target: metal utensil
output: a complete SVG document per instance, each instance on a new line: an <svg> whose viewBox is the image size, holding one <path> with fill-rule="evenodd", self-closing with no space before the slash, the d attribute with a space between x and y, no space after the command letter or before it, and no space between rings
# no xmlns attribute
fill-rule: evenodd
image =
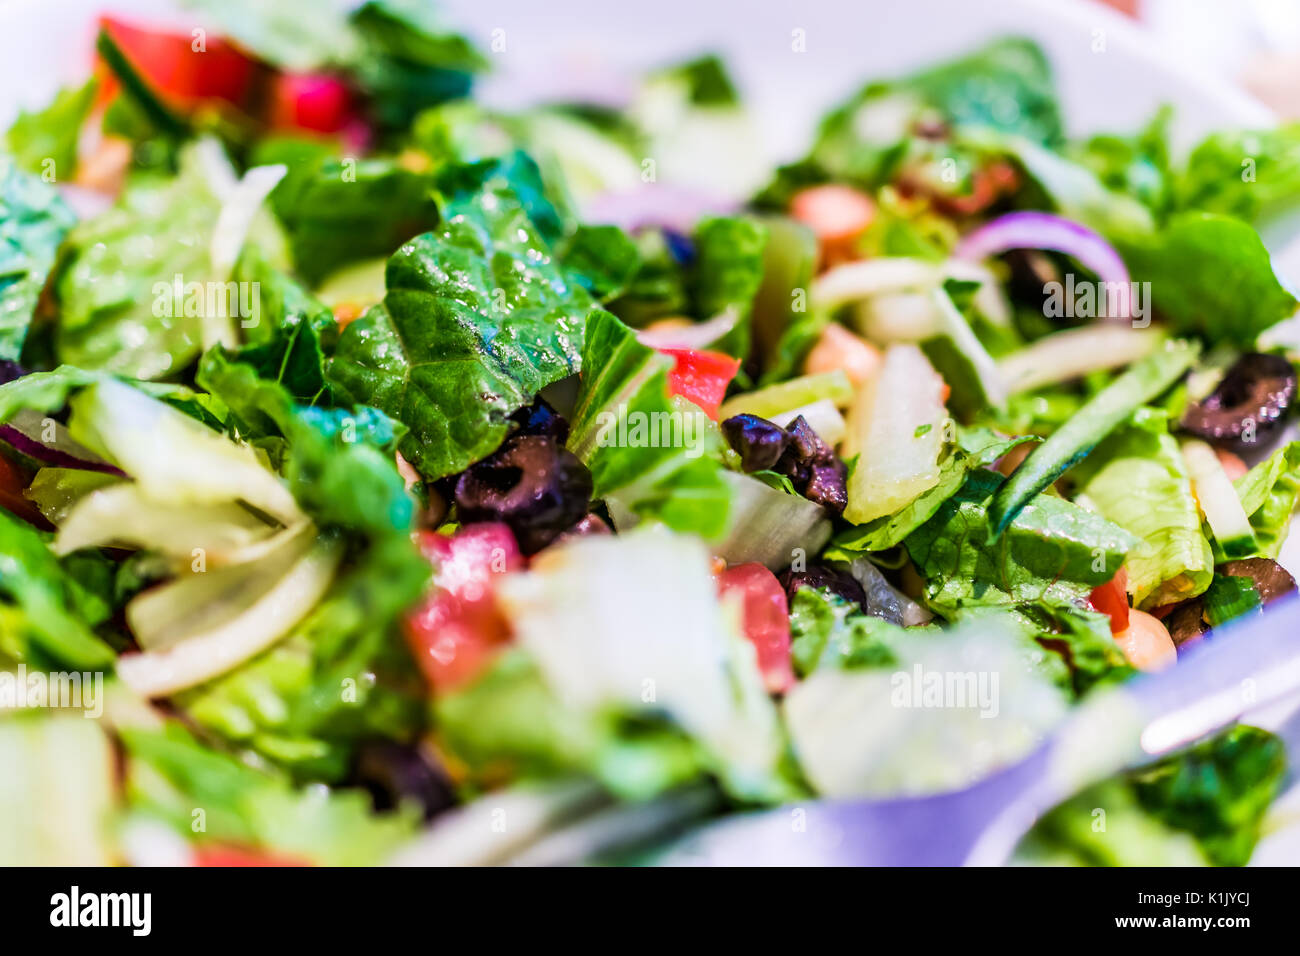
<svg viewBox="0 0 1300 956"><path fill-rule="evenodd" d="M1300 691L1300 596L1273 603L1268 611L1220 628L1168 671L1142 677L1096 696L1080 707L1030 756L963 790L925 797L879 801L814 802L728 818L692 831L666 848L654 861L661 865L996 865L1006 861L1026 832L1043 813L1082 788L1123 769L1148 763L1235 721L1245 713Z"/></svg>

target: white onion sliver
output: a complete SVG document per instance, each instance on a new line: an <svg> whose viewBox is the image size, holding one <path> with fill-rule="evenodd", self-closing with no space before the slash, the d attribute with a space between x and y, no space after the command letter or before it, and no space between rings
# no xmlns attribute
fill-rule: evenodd
<svg viewBox="0 0 1300 956"><path fill-rule="evenodd" d="M731 331L739 321L739 313L733 309L728 309L706 321L679 328L667 328L656 330L642 330L637 332L637 339L641 344L657 349L702 349L715 342Z"/></svg>
<svg viewBox="0 0 1300 956"><path fill-rule="evenodd" d="M583 206L582 217L585 221L596 224L613 224L629 232L647 226L661 227L688 234L700 219L708 215L728 215L737 211L738 205L734 201L688 188L654 184L646 184L635 189L610 192L599 195Z"/></svg>

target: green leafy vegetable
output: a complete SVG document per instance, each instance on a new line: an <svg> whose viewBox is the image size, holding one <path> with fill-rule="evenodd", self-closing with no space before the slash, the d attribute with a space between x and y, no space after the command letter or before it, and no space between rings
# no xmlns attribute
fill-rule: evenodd
<svg viewBox="0 0 1300 956"><path fill-rule="evenodd" d="M1237 217L1248 222L1284 211L1295 203L1300 192L1300 123L1289 123L1270 130L1217 132L1204 139L1192 152L1175 184L1177 202L1180 208L1200 210Z"/></svg>
<svg viewBox="0 0 1300 956"><path fill-rule="evenodd" d="M12 159L0 154L0 360L16 360L20 356L35 309L60 244L75 221L75 217L53 188L36 177L22 171Z"/></svg>
<svg viewBox="0 0 1300 956"><path fill-rule="evenodd" d="M1188 343L1175 342L1137 362L1084 405L1040 446L1032 451L998 492L990 509L992 537L1000 535L1028 502L1084 457L1121 422L1139 407L1158 396L1183 375L1196 357L1198 350Z"/></svg>
<svg viewBox="0 0 1300 956"><path fill-rule="evenodd" d="M1177 602L1201 593L1209 586L1213 571L1212 547L1203 532L1201 518L1185 462L1174 437L1169 432L1168 416L1157 409L1141 408L1092 451L1073 473L1080 497L1102 515L1136 536L1141 542L1126 559L1127 582L1136 607L1151 607Z"/></svg>
<svg viewBox="0 0 1300 956"><path fill-rule="evenodd" d="M1296 312L1297 300L1279 281L1266 248L1252 226L1230 216L1192 212L1174 216L1164 228L1142 237L1121 239L1118 243L1134 282L1149 282L1154 307L1176 332L1249 348L1260 332Z"/></svg>
<svg viewBox="0 0 1300 956"><path fill-rule="evenodd" d="M594 307L587 293L564 275L517 200L507 193L489 192L451 205L447 222L437 231L418 237L399 250L388 263L385 302L345 328L327 373L334 394L348 401L373 405L403 422L411 431L401 446L403 454L427 478L456 473L495 450L508 431L507 416L530 402L539 389L578 370L585 324Z"/></svg>
<svg viewBox="0 0 1300 956"><path fill-rule="evenodd" d="M61 90L43 110L20 113L6 135L6 146L21 168L29 172L42 174L47 181L70 181L76 168L78 136L93 105L98 87L98 80L92 79L82 86Z"/></svg>
<svg viewBox="0 0 1300 956"><path fill-rule="evenodd" d="M720 438L704 415L689 403L675 404L668 396L667 379L673 360L640 343L630 329L609 313L595 312L588 324L582 363L584 370L567 446L592 470L594 498L616 498L621 506L639 517L656 519L673 528L697 534L709 541L721 538L728 526L730 494L719 463L710 453L720 447ZM653 426L659 438L653 440L648 429Z"/></svg>
<svg viewBox="0 0 1300 956"><path fill-rule="evenodd" d="M1300 442L1290 442L1275 451L1269 458L1258 464L1233 484L1249 517L1259 549L1257 554L1276 559L1286 539L1297 501L1300 497Z"/></svg>

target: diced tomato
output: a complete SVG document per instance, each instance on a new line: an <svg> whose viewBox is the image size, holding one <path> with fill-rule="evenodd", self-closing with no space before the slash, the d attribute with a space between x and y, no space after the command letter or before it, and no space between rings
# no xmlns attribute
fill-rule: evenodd
<svg viewBox="0 0 1300 956"><path fill-rule="evenodd" d="M791 216L811 228L819 243L823 267L852 257L853 244L871 224L875 216L876 206L870 196L851 187L838 184L827 184L804 189L794 195L791 202Z"/></svg>
<svg viewBox="0 0 1300 956"><path fill-rule="evenodd" d="M152 87L166 99L179 105L189 106L203 100L215 99L242 106L246 105L261 66L229 42L215 37L203 37L202 49L196 50L197 40L191 33L163 31L138 27L112 17L102 17L100 23L134 66Z"/></svg>
<svg viewBox="0 0 1300 956"><path fill-rule="evenodd" d="M352 119L352 96L346 84L337 76L321 73L305 74L278 74L273 82L269 123L275 129L297 129L326 134L338 133L348 127Z"/></svg>
<svg viewBox="0 0 1300 956"><path fill-rule="evenodd" d="M1129 625L1129 606L1127 590L1127 575L1122 566L1112 579L1094 589L1090 595L1090 602L1096 610L1110 617L1112 634L1117 634L1127 629Z"/></svg>
<svg viewBox="0 0 1300 956"><path fill-rule="evenodd" d="M795 680L791 662L791 641L787 595L776 576L762 564L748 563L728 568L716 576L720 595L739 593L742 603L742 625L746 637L756 648L759 667L769 691L779 694L789 689Z"/></svg>
<svg viewBox="0 0 1300 956"><path fill-rule="evenodd" d="M496 605L492 595L494 575L523 567L523 559L510 529L502 523L483 523L464 526L452 537L428 531L420 535L421 550L435 566L434 588L424 603L407 616L405 627L408 643L425 676L436 689L445 691L473 680L510 637L508 624Z"/></svg>
<svg viewBox="0 0 1300 956"><path fill-rule="evenodd" d="M945 382L942 387L941 396L941 402L946 404L951 394L951 388L949 384Z"/></svg>
<svg viewBox="0 0 1300 956"><path fill-rule="evenodd" d="M302 867L314 865L309 861L302 859L270 853L266 851L221 845L212 845L197 848L194 853L194 865L200 867Z"/></svg>
<svg viewBox="0 0 1300 956"><path fill-rule="evenodd" d="M669 376L669 393L679 395L696 404L715 420L727 387L739 369L740 360L719 352L702 350L664 348L657 351L674 358L675 365Z"/></svg>

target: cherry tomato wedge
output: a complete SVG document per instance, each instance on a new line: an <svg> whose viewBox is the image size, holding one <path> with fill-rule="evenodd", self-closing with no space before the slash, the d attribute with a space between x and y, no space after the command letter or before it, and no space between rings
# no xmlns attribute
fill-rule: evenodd
<svg viewBox="0 0 1300 956"><path fill-rule="evenodd" d="M216 99L243 106L247 104L261 66L230 43L217 37L205 36L200 38L188 32L174 32L138 27L113 17L102 17L99 23L149 84L167 100L187 107L203 100Z"/></svg>
<svg viewBox="0 0 1300 956"><path fill-rule="evenodd" d="M712 419L717 420L718 412L727 388L739 369L741 361L718 351L667 348L657 350L675 359L675 365L669 376L669 394L682 396L704 410Z"/></svg>
<svg viewBox="0 0 1300 956"><path fill-rule="evenodd" d="M1126 630L1129 625L1129 606L1127 590L1127 575L1122 566L1112 579L1094 589L1090 595L1090 602L1094 608L1110 617L1112 634L1117 634Z"/></svg>
<svg viewBox="0 0 1300 956"><path fill-rule="evenodd" d="M717 577L719 595L739 594L742 602L742 624L745 636L755 646L759 667L768 690L773 693L782 693L791 687L795 680L791 662L791 641L787 595L776 576L762 564L747 563L725 569Z"/></svg>
<svg viewBox="0 0 1300 956"><path fill-rule="evenodd" d="M478 675L510 636L508 624L493 600L492 589L496 574L523 567L523 560L511 531L502 523L483 523L464 526L452 537L427 531L420 536L421 549L434 565L433 592L406 619L405 630L408 643L424 675L435 688L443 691L465 684Z"/></svg>
<svg viewBox="0 0 1300 956"><path fill-rule="evenodd" d="M326 134L339 133L352 121L352 98L348 86L339 78L329 74L316 73L312 74L280 74L274 79L269 122L272 127L278 129L297 129Z"/></svg>

